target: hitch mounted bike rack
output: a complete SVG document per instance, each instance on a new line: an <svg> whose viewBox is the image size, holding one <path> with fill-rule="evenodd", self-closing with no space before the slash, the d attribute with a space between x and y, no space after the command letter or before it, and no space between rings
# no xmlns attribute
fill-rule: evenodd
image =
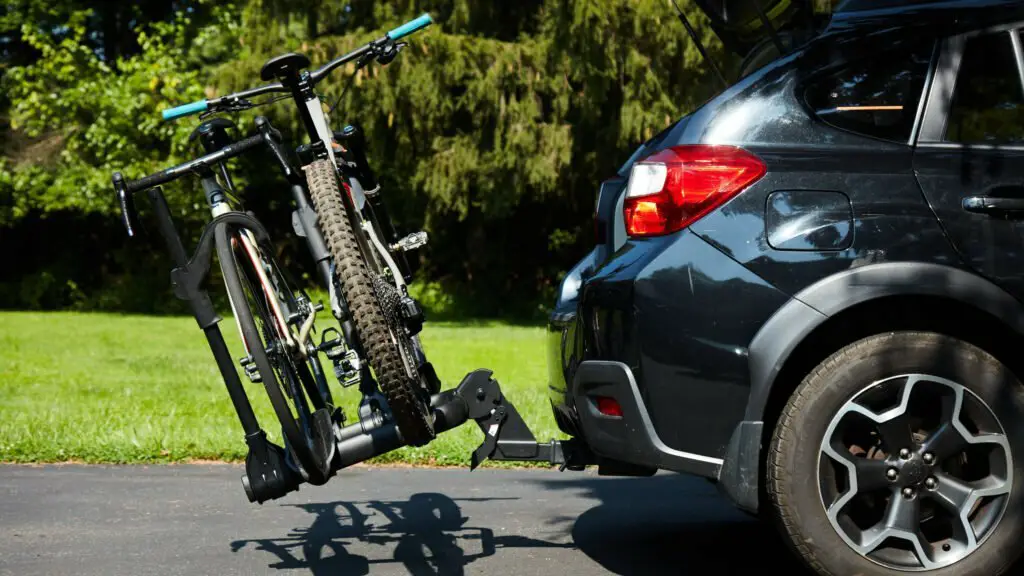
<svg viewBox="0 0 1024 576"><path fill-rule="evenodd" d="M562 469L581 470L597 461L583 445L573 440L552 440L546 443L538 442L510 400L505 396L490 370L480 369L466 375L459 385L433 396L431 403L436 433L441 433L455 428L471 420L476 422L485 436L484 442L472 453L471 470L476 469L484 460L542 462ZM375 412L362 415L358 422L342 427L336 431L336 449L333 463L335 472L407 445L395 423ZM278 498L297 489L303 481L300 476L289 471L281 449L267 442L264 435L257 443L250 442L250 455L246 462L246 473L241 479L249 501L261 503Z"/></svg>
<svg viewBox="0 0 1024 576"><path fill-rule="evenodd" d="M308 481L300 467L292 463L287 450L270 442L257 420L219 326L220 319L203 285L210 271L215 234L226 225L244 227L262 239L268 234L259 222L247 214L229 213L214 218L203 231L191 257L186 251L161 188L155 187L146 191L153 207L158 229L175 265L171 273L171 283L176 297L188 302L196 322L205 335L245 435L248 451L242 483L249 501L261 503L284 496ZM484 460L544 462L562 469L580 470L599 461L582 444L570 439L539 443L489 370L479 369L466 375L457 387L432 395L430 404L436 433L441 434L473 419L485 435L484 442L472 453L471 470L477 468ZM373 396L364 395L357 422L345 426L335 425L331 476L340 470L408 445L391 416L384 399L377 390ZM115 178L115 186L123 186L123 179Z"/></svg>

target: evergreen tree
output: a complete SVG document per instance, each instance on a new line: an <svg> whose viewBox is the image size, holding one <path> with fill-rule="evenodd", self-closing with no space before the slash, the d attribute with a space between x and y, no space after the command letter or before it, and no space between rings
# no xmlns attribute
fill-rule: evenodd
<svg viewBox="0 0 1024 576"><path fill-rule="evenodd" d="M369 136L370 158L380 175L389 204L402 230L427 229L432 242L420 256L421 283L437 283L468 312L494 314L529 313L548 301L562 271L590 249L594 200L599 183L613 174L634 148L708 97L711 78L667 0L524 0L516 2L473 0L390 1L252 0L216 10L207 3L164 2L134 22L135 40L96 41L111 18L68 12L64 38L42 36L22 26L30 47L47 57L16 63L4 79L14 131L32 138L53 137L55 153L27 161L9 153L0 172L0 193L9 199L0 215L0 224L10 231L35 224L39 214L59 212L95 226L101 214L108 226L117 226L108 177L117 168L134 178L189 155L183 139L196 121L159 122L160 108L253 86L265 59L285 51L302 51L317 65L352 49L427 10L437 24L407 40L409 45L391 65L341 69L319 87L335 125L357 121ZM288 233L288 199L278 176L263 158L252 158L237 164L247 171L245 202L281 235ZM136 307L128 296L97 297L131 270L131 247L114 246L125 254L98 274L58 272L53 277L78 283L86 306ZM249 131L254 114L265 114L297 145L304 137L290 99L237 117L241 130ZM174 205L194 233L206 214L191 207L198 196L182 185ZM16 296L0 288L0 305L21 305ZM22 278L38 279L40 267L24 266ZM714 37L705 31L706 42L719 53ZM702 22L696 10L689 7L693 21Z"/></svg>

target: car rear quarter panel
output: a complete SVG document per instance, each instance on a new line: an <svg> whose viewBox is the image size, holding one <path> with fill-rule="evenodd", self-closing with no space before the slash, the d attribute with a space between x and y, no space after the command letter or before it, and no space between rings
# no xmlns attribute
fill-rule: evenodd
<svg viewBox="0 0 1024 576"><path fill-rule="evenodd" d="M801 99L805 80L816 73L812 55L804 55L801 66L763 71L763 78L725 102L701 110L689 123L680 141L738 145L758 155L767 164L768 173L761 181L691 227L694 232L784 292L792 294L825 277L858 266L883 262L909 260L959 266L961 261L951 247L922 194L913 171L911 145L872 138L834 128L814 118ZM767 241L765 214L772 192L834 192L848 197L852 212L852 241L839 249L774 249Z"/></svg>
<svg viewBox="0 0 1024 576"><path fill-rule="evenodd" d="M612 360L626 363L632 370L658 436L672 449L715 457L723 456L733 429L742 418L749 391L746 347L764 321L789 298L688 230L670 237L628 241L607 264L597 269L582 290L575 334L581 358L589 360Z"/></svg>
<svg viewBox="0 0 1024 576"><path fill-rule="evenodd" d="M571 340L573 362L592 359L624 362L632 369L658 435L672 449L722 458L733 430L743 418L750 390L749 345L763 324L801 289L833 274L874 263L911 260L956 266L961 265L924 199L913 175L910 145L868 138L833 128L814 119L801 101L801 81L818 67L813 52L801 52L770 65L733 86L648 145L649 150L694 143L738 145L760 156L769 167L766 177L688 229L668 237L642 240L614 239L607 260L598 263L581 291ZM824 193L849 199L847 229L835 231L844 238L831 247L811 243L811 249L776 249L769 244L765 216L770 194L779 191ZM839 227L845 223L838 219L827 224Z"/></svg>

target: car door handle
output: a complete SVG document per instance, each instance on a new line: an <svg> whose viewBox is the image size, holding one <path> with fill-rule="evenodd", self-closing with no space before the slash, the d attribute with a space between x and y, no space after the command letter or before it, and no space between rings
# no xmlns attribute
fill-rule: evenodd
<svg viewBox="0 0 1024 576"><path fill-rule="evenodd" d="M1013 198L982 196L965 197L961 205L965 211L974 213L991 214L1020 213L1020 217L1024 217L1024 198Z"/></svg>

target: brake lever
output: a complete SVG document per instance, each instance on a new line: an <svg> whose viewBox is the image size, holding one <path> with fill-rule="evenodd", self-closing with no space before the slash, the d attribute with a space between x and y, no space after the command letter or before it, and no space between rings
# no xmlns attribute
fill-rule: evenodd
<svg viewBox="0 0 1024 576"><path fill-rule="evenodd" d="M377 62L382 65L386 65L392 62L402 49L406 47L409 44L402 42L397 43L389 39L389 40L380 46L376 58Z"/></svg>
<svg viewBox="0 0 1024 576"><path fill-rule="evenodd" d="M242 112L258 106L246 98L233 97L231 100L218 104L215 108L209 109L200 115L201 120L213 115L220 113L229 113Z"/></svg>
<svg viewBox="0 0 1024 576"><path fill-rule="evenodd" d="M123 176L120 172L115 172L112 177L112 181L119 204L121 212L122 222L129 237L135 237L135 231L138 227L138 213L134 201L134 196L127 189Z"/></svg>
<svg viewBox="0 0 1024 576"><path fill-rule="evenodd" d="M256 126L278 163L285 177L290 183L301 185L304 181L296 172L287 158L280 145L282 137L280 131L273 127L267 118L263 116L257 116L254 121Z"/></svg>

